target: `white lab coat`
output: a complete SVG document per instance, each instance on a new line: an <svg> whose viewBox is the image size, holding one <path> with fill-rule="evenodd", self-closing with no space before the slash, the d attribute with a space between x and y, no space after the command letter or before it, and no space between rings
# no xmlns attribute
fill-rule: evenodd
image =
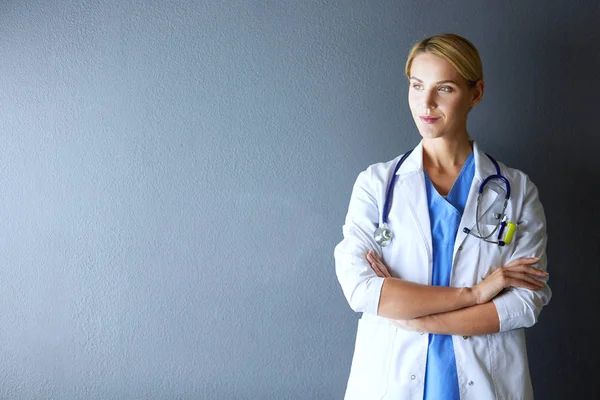
<svg viewBox="0 0 600 400"><path fill-rule="evenodd" d="M373 164L359 175L354 186L343 230L343 239L334 249L336 273L345 296L352 310L363 313L358 325L355 348L345 399L349 400L390 399L422 399L429 335L398 328L388 319L376 315L383 279L376 276L365 259L366 250L373 249L381 256L394 277L422 284L431 284L432 264L432 242L427 197L424 178L421 142L404 162L398 172L390 207L388 224L394 235L391 244L382 249L375 241L373 234L381 219L387 188L399 157L389 162ZM547 285L538 291L516 288L510 288L493 299L499 315L500 333L467 337L453 336L453 341L461 399L533 399L533 394L528 367L524 329L535 324L542 308L551 298L551 289ZM536 187L523 172L500 164L501 171L511 184L511 197L506 210L509 220L519 225L512 243L503 247L485 242L463 232L463 227L474 228L477 193L482 181L496 171L492 161L474 144L475 173L454 247L450 287L473 287L494 270L517 258L540 256L539 268L546 271L546 220ZM488 209L497 196L493 192L485 190L480 213Z"/></svg>

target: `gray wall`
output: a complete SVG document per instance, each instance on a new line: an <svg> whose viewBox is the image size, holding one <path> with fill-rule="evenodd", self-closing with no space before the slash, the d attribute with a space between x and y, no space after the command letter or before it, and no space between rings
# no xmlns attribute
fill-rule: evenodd
<svg viewBox="0 0 600 400"><path fill-rule="evenodd" d="M0 399L341 399L349 369L357 317L346 304L334 274L333 257L355 176L370 163L387 160L417 144L419 136L409 114L403 66L410 44L430 34L451 31L467 36L481 49L487 84L483 103L471 114L470 133L490 154L526 171L538 185L548 218L550 283L555 295L536 326L528 330L530 363L537 396L542 399L589 398L598 393L597 330L592 324L599 309L600 253L598 243L598 201L592 197L600 175L598 116L600 85L600 15L598 2L499 2L463 1L458 8L449 2L351 1L51 1L3 1L0 5Z"/></svg>

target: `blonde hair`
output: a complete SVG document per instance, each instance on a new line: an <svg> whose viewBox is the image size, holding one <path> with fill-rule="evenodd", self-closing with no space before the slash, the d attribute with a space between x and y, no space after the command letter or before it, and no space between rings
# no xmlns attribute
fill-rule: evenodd
<svg viewBox="0 0 600 400"><path fill-rule="evenodd" d="M468 83L470 87L474 86L476 82L483 79L483 69L481 59L477 48L467 39L458 35L449 33L432 36L415 44L410 51L406 64L405 71L407 77L410 78L410 71L414 58L423 53L429 53L443 58L451 64Z"/></svg>

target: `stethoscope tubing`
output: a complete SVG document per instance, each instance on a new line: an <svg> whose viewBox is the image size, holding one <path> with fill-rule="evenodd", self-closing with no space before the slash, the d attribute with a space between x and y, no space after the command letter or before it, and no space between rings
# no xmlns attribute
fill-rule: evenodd
<svg viewBox="0 0 600 400"><path fill-rule="evenodd" d="M397 173L399 169L408 156L412 153L413 149L404 154L397 163L395 167L387 189L383 210L382 221L376 232L383 229L388 232L383 236L388 236L391 241L391 232L387 226L392 194L397 177ZM506 189L505 199L502 214L504 215L511 193L510 183L507 178L502 175L500 169L499 165L493 157L485 153L494 165L496 170L496 174L488 176L480 185L478 192L476 215L479 215L480 201L485 186L493 179L499 179L503 182ZM499 239L502 234L504 227L505 221L500 220L493 230L489 235L485 236L474 233L466 227L462 230L466 233L490 243L495 243L503 246L504 242L500 240L498 242L488 240L500 227L499 235ZM479 228L479 221L482 217L476 218L476 223L477 231L481 232ZM382 247L385 244L379 243Z"/></svg>
<svg viewBox="0 0 600 400"><path fill-rule="evenodd" d="M412 152L414 148L403 155L396 165L387 190L386 195L386 199L384 205L383 213L382 218L383 224L387 224L388 220L389 210L389 206L391 202L391 197L396 179L398 170L405 160Z"/></svg>

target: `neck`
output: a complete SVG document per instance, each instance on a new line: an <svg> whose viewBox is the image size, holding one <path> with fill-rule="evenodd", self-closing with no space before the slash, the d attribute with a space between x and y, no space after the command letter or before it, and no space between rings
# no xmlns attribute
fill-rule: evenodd
<svg viewBox="0 0 600 400"><path fill-rule="evenodd" d="M472 144L469 140L466 134L456 138L447 138L423 139L423 163L425 168L430 167L438 169L448 169L463 165L466 160L472 152Z"/></svg>

